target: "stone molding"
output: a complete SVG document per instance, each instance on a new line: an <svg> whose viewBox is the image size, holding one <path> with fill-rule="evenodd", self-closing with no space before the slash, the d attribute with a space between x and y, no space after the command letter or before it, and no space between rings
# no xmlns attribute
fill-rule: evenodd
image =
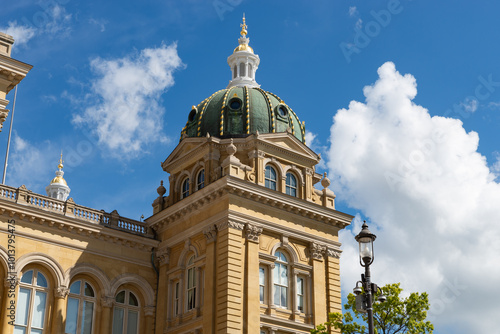
<svg viewBox="0 0 500 334"><path fill-rule="evenodd" d="M230 220L227 220L217 225L217 230L220 231L224 230L225 229L230 228L242 231L245 227L245 224Z"/></svg>
<svg viewBox="0 0 500 334"><path fill-rule="evenodd" d="M262 233L264 228L256 226L252 224L246 224L246 237L248 241L259 243L259 237Z"/></svg>
<svg viewBox="0 0 500 334"><path fill-rule="evenodd" d="M144 310L144 314L146 317L150 317L154 315L155 311L155 307L153 306L146 306L142 309Z"/></svg>
<svg viewBox="0 0 500 334"><path fill-rule="evenodd" d="M340 259L341 253L341 251L338 251L334 249L330 248L328 248L327 251L327 256L332 257L339 259Z"/></svg>

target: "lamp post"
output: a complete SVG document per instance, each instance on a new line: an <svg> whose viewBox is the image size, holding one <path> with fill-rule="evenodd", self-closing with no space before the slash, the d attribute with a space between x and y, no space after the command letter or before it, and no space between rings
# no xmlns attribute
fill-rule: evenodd
<svg viewBox="0 0 500 334"><path fill-rule="evenodd" d="M376 284L371 283L370 266L373 262L374 258L373 246L373 242L377 237L373 234L369 230L365 220L361 232L354 238L359 244L360 265L365 268L365 273L361 275L361 281L358 281L353 291L356 296L356 309L360 312L367 313L368 321L369 334L374 334L373 315L373 295L380 289ZM382 302L386 300L385 296L381 294L377 300ZM357 284L361 283L363 290Z"/></svg>

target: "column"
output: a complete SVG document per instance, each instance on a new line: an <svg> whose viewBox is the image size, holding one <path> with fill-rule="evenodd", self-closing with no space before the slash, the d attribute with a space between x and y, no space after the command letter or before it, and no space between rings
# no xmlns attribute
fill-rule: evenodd
<svg viewBox="0 0 500 334"><path fill-rule="evenodd" d="M164 328L167 318L167 309L168 302L173 297L168 292L168 282L167 271L169 266L170 252L170 248L159 248L157 254L157 258L159 261L159 265L158 292L157 296L156 325L155 333L160 334L164 333Z"/></svg>
<svg viewBox="0 0 500 334"><path fill-rule="evenodd" d="M313 317L313 324L316 326L327 321L327 317L326 292L325 267L323 259L323 255L326 251L326 247L317 243L312 242L310 248L310 252L312 261L313 269L313 311L312 309Z"/></svg>
<svg viewBox="0 0 500 334"><path fill-rule="evenodd" d="M102 306L100 314L101 315L100 328L100 334L107 334L111 333L111 326L112 322L111 317L112 310L114 298L111 296L103 296L101 299L101 306Z"/></svg>
<svg viewBox="0 0 500 334"><path fill-rule="evenodd" d="M216 284L215 267L215 247L217 236L217 230L215 226L210 226L203 231L206 238L206 247L205 270L203 292L204 297L203 312L203 332L207 334L211 334L215 333L215 310L216 306L215 289Z"/></svg>
<svg viewBox="0 0 500 334"><path fill-rule="evenodd" d="M246 247L246 275L245 279L246 291L245 290L246 301L245 305L246 309L244 316L245 316L244 331L246 333L258 333L260 329L260 320L256 321L260 318L260 305L259 282L259 257L258 253L259 247L259 237L264 229L251 224L247 224L246 229L246 240L247 238Z"/></svg>
<svg viewBox="0 0 500 334"><path fill-rule="evenodd" d="M145 332L143 332L147 334L151 334L153 333L153 329L154 313L155 307L153 306L146 306L145 308L144 306L145 325Z"/></svg>
<svg viewBox="0 0 500 334"><path fill-rule="evenodd" d="M64 333L65 329L66 313L66 298L70 290L64 286L60 286L54 290L55 300L55 305L52 318L53 319L52 326L52 333L57 334Z"/></svg>

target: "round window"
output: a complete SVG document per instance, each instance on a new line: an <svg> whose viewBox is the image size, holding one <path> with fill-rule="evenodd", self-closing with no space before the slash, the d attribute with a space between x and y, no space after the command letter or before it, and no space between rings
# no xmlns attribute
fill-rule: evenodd
<svg viewBox="0 0 500 334"><path fill-rule="evenodd" d="M236 110L240 109L241 108L241 104L240 100L236 99L232 100L231 100L229 105L231 109Z"/></svg>
<svg viewBox="0 0 500 334"><path fill-rule="evenodd" d="M188 119L190 122L194 121L197 113L196 109L192 109L190 113L189 114Z"/></svg>
<svg viewBox="0 0 500 334"><path fill-rule="evenodd" d="M278 109L278 112L280 116L285 117L288 115L288 111L286 107L282 105L280 105Z"/></svg>

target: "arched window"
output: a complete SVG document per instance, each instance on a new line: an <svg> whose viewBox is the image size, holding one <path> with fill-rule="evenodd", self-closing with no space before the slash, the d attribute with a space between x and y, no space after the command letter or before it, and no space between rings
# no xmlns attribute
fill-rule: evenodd
<svg viewBox="0 0 500 334"><path fill-rule="evenodd" d="M296 197L297 195L297 180L295 176L291 173L287 173L286 176L286 194L289 195Z"/></svg>
<svg viewBox="0 0 500 334"><path fill-rule="evenodd" d="M248 70L250 79L251 78L253 78L252 64L248 64Z"/></svg>
<svg viewBox="0 0 500 334"><path fill-rule="evenodd" d="M204 188L205 184L205 173L204 169L203 169L199 171L197 175L197 190Z"/></svg>
<svg viewBox="0 0 500 334"><path fill-rule="evenodd" d="M36 334L44 332L44 327L46 320L46 316L47 298L49 290L48 282L45 276L39 271L35 269L24 272L19 283L19 289L15 322L14 333L18 333L27 334L31 333Z"/></svg>
<svg viewBox="0 0 500 334"><path fill-rule="evenodd" d="M284 253L279 250L275 252L276 259L273 278L273 282L274 304L280 307L284 308L288 308L288 288L289 284L288 275L288 262L287 258Z"/></svg>
<svg viewBox="0 0 500 334"><path fill-rule="evenodd" d="M234 65L233 70L233 79L235 79L237 75L237 65Z"/></svg>
<svg viewBox="0 0 500 334"><path fill-rule="evenodd" d="M275 169L269 165L267 165L265 169L265 187L274 190L276 190L277 181L276 183L277 178L277 174Z"/></svg>
<svg viewBox="0 0 500 334"><path fill-rule="evenodd" d="M196 276L196 268L194 264L195 255L194 257L194 255L189 258L189 259L187 263L187 283L186 287L187 291L187 309L188 311L194 309L196 306L196 291L197 287Z"/></svg>
<svg viewBox="0 0 500 334"><path fill-rule="evenodd" d="M246 64L244 63L240 63L240 77L242 77L246 76Z"/></svg>
<svg viewBox="0 0 500 334"><path fill-rule="evenodd" d="M187 178L182 182L181 195L181 199L186 198L188 195L189 197L189 178Z"/></svg>
<svg viewBox="0 0 500 334"><path fill-rule="evenodd" d="M138 334L139 318L139 303L137 297L130 291L126 290L122 290L116 295L113 316L113 327L112 334L121 334L125 333L130 334Z"/></svg>
<svg viewBox="0 0 500 334"><path fill-rule="evenodd" d="M83 280L78 280L70 285L70 290L67 305L67 312L65 332L67 334L91 334L92 332L94 320L95 298L95 294L94 290L90 284Z"/></svg>

